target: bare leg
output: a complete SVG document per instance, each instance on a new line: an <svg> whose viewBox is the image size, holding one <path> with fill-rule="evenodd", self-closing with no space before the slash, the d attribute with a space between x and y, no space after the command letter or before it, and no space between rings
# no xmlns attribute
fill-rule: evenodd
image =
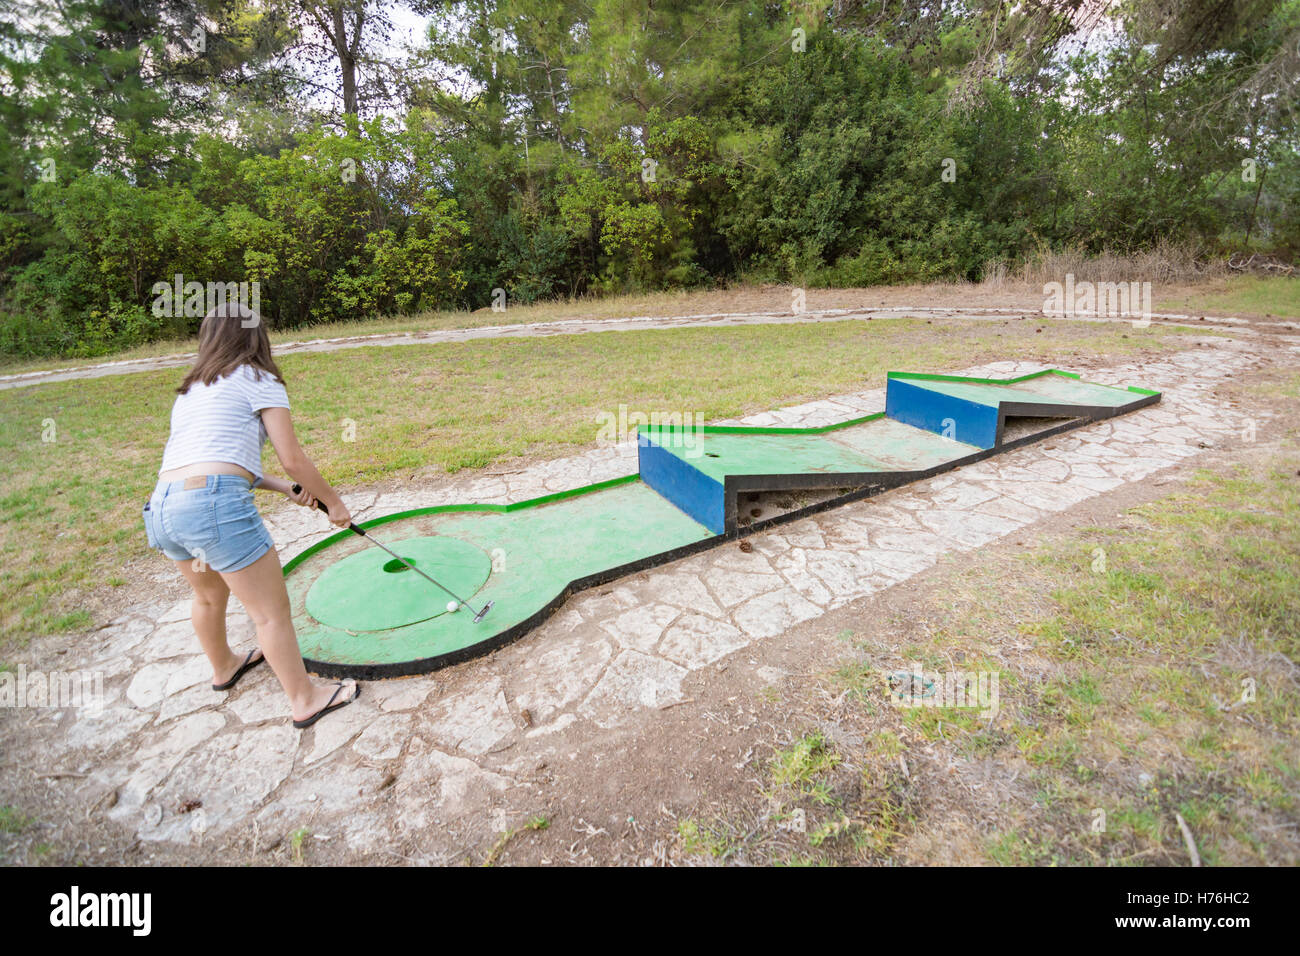
<svg viewBox="0 0 1300 956"><path fill-rule="evenodd" d="M225 624L227 606L230 590L220 575L205 566L203 571L196 570L194 560L176 561L180 571L190 584L194 592L191 617L194 629L203 650L212 665L214 685L226 683L242 665L246 655L236 655L228 645Z"/></svg>
<svg viewBox="0 0 1300 956"><path fill-rule="evenodd" d="M258 641L269 663L289 698L294 720L306 719L323 708L338 689L334 683L316 685L307 674L291 619L290 604L278 556L273 548L243 570L222 574L224 581L240 600L256 626ZM334 701L348 700L354 693L353 682L348 681Z"/></svg>

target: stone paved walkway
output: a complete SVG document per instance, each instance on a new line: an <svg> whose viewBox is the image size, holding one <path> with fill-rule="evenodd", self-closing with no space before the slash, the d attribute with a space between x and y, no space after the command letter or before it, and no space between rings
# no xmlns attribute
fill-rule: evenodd
<svg viewBox="0 0 1300 956"><path fill-rule="evenodd" d="M1087 371L1088 380L1162 389L1161 404L752 536L753 552L723 546L575 597L541 628L485 659L424 677L366 684L361 700L304 733L291 729L280 689L267 667L252 673L232 695L214 693L188 621L188 602L140 608L83 638L58 666L103 672L108 700L101 714L47 711L11 761L85 777L49 780L49 786L75 786L88 807L133 830L142 842L215 840L254 828L268 834L297 825L309 807L314 828L358 850L372 849L421 828L475 815L489 827L504 828L507 800L536 786L529 774L541 761L569 755L573 734L606 731L640 712L683 700L683 678L800 623L876 593L929 568L946 552L974 549L1058 511L1193 458L1246 426L1243 410L1216 404L1211 390L1234 376L1272 361L1252 339L1216 338L1157 361ZM349 496L358 520L413 507L462 501L507 502L635 472L635 445L628 443L521 470L453 479L437 490ZM829 424L883 408L883 390L873 390L748 417L744 424L802 426ZM319 515L287 504L268 519L277 544L286 559L332 532ZM1045 367L1034 363L999 363L966 370L961 374L1007 376ZM248 622L237 612L229 619L233 644L252 641ZM388 809L375 809L373 794L392 787ZM181 814L179 804L201 793L202 809ZM1300 365L1300 345L1280 360Z"/></svg>

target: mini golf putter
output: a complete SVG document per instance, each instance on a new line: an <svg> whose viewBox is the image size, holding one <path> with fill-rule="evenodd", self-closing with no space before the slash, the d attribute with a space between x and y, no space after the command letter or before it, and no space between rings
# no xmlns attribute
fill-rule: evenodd
<svg viewBox="0 0 1300 956"><path fill-rule="evenodd" d="M348 529L384 550L408 569L414 571L455 599L455 603L449 602L446 610L452 614L462 606L474 610L470 605L433 578L387 547L354 523L349 523ZM495 601L487 601L473 618L473 623L477 624L483 619L494 605ZM328 509L323 502L316 500L317 508L328 516ZM301 493L303 487L296 483L291 486L295 494Z"/></svg>

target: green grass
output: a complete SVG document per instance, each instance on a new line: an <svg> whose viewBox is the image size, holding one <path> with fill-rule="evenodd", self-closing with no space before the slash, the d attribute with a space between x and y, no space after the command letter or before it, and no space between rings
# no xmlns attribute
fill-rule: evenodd
<svg viewBox="0 0 1300 956"><path fill-rule="evenodd" d="M1300 807L1300 692L1295 683L1300 641L1300 454L1291 433L1276 445L1245 447L1235 465L1195 473L1175 492L1124 512L1112 527L1085 527L1047 538L1030 549L988 549L977 562L944 570L909 602L906 616L882 621L853 637L857 658L825 674L826 693L853 709L835 720L862 730L862 745L843 748L839 775L860 764L863 784L854 796L838 785L810 833L837 862L863 862L904 853L901 862L1024 865L1185 865L1190 858L1175 816L1182 814L1205 865L1294 865L1300 858L1293 822ZM901 658L935 672L999 670L1000 708L992 720L972 719L971 709L893 707L883 677ZM1104 570L1093 571L1098 548L1107 554Z"/></svg>
<svg viewBox="0 0 1300 956"><path fill-rule="evenodd" d="M293 863L300 866L305 864L304 851L306 842L310 835L309 828L301 827L289 833L289 849Z"/></svg>
<svg viewBox="0 0 1300 956"><path fill-rule="evenodd" d="M787 787L801 795L807 795L825 801L824 782L818 779L822 774L833 769L842 759L833 752L822 734L815 732L796 740L790 747L776 751L770 759L769 766L771 782L775 787Z"/></svg>
<svg viewBox="0 0 1300 956"><path fill-rule="evenodd" d="M503 313L489 309L433 311L415 315L368 318L349 322L324 323L293 329L269 329L272 345L351 337L490 327L573 320L596 321L641 316L672 316L754 312L788 312L792 296L789 287L760 287L742 284L725 289L657 292L559 300L526 305L510 304ZM196 352L198 342L196 337L158 341L94 358L56 358L22 359L0 355L0 375L178 355ZM906 304L932 301L934 286L855 290L807 289L808 311L876 304L882 294L896 304L900 295ZM960 283L949 287L962 295L971 295L970 287Z"/></svg>
<svg viewBox="0 0 1300 956"><path fill-rule="evenodd" d="M1015 830L999 834L988 841L987 852L989 859L994 863L1001 866L1030 866L1052 861L1052 852L1050 848L1034 841Z"/></svg>
<svg viewBox="0 0 1300 956"><path fill-rule="evenodd" d="M1291 278L1248 276L1236 276L1223 280L1207 283L1203 289L1192 295L1183 295L1157 299L1154 305L1155 311L1171 311L1188 313L1202 311L1267 315L1277 317L1300 318L1300 278Z"/></svg>
<svg viewBox="0 0 1300 956"><path fill-rule="evenodd" d="M831 865L828 861L821 858L805 855L801 853L794 853L785 858L774 860L771 865L781 867L802 868L825 867Z"/></svg>
<svg viewBox="0 0 1300 956"><path fill-rule="evenodd" d="M481 866L486 867L493 867L508 843L518 834L525 831L543 831L548 829L550 824L549 819L543 816L536 816L529 819L525 824L520 827L509 829L502 833L489 850Z"/></svg>
<svg viewBox="0 0 1300 956"><path fill-rule="evenodd" d="M1101 575L1088 573L1089 551L1074 547L1041 551L1037 558L1040 565L1068 567L1064 584L1053 595L1063 612L1028 629L1057 655L1097 663L1115 656L1116 635L1158 652L1207 653L1227 637L1246 636L1293 659L1300 655L1300 639L1293 623L1300 618L1300 579L1296 543L1300 538L1300 485L1290 464L1280 464L1266 473L1252 476L1244 467L1226 475L1202 473L1189 491L1132 511L1152 529L1139 535L1123 531L1096 533L1108 554L1108 571ZM1180 693L1171 675L1164 673L1162 684L1168 693Z"/></svg>
<svg viewBox="0 0 1300 956"><path fill-rule="evenodd" d="M859 767L846 768L844 756L833 749L822 733L814 730L772 754L768 761L768 786L762 792L773 821L787 825L798 812L804 814L807 847L822 855L812 858L776 854L772 859L808 862L862 862L886 855L914 820L910 798L897 764L903 746L897 734L886 730L870 736Z"/></svg>
<svg viewBox="0 0 1300 956"><path fill-rule="evenodd" d="M1041 358L1068 367L1072 356L1119 356L1178 347L1179 337L1165 330L1066 322L1041 323L1043 333L1026 334L1024 324L964 324L936 319L633 332L462 343L288 356L282 360L300 440L329 481L344 487L428 470L482 467L515 456L556 457L596 443L599 412L617 413L620 403L645 412L693 411L712 421L884 383L885 372L895 368L952 369L994 359ZM0 646L45 632L86 628L95 622L96 590L109 581L160 571L162 559L146 549L139 511L154 483L180 369L50 384L6 392L0 405L0 458L5 464L0 546ZM344 418L356 422L355 441L344 441ZM42 440L48 418L54 421L53 443ZM279 473L272 452L264 453L268 473Z"/></svg>
<svg viewBox="0 0 1300 956"><path fill-rule="evenodd" d="M710 295L675 293L651 293L647 294L549 302L526 306L511 305L504 312L452 310L426 312L416 315L379 317L348 322L324 323L293 329L269 329L272 345L349 337L398 334L408 332L467 329L580 319L595 320L641 315L670 315L725 311ZM191 338L156 341L94 358L63 358L21 359L0 355L0 374L86 366L102 363L181 355L198 350L197 335Z"/></svg>
<svg viewBox="0 0 1300 956"><path fill-rule="evenodd" d="M34 818L14 806L5 805L0 807L0 833L17 834L21 833L34 822Z"/></svg>
<svg viewBox="0 0 1300 956"><path fill-rule="evenodd" d="M682 852L688 855L706 855L715 859L722 859L735 849L723 823L719 822L708 824L689 818L685 818L677 822L677 834Z"/></svg>
<svg viewBox="0 0 1300 956"><path fill-rule="evenodd" d="M1290 449L1267 464L1241 465L1225 473L1200 473L1187 490L1132 510L1144 530L1086 529L1015 559L1022 569L980 569L964 590L980 605L993 600L1014 621L1037 589L1050 591L1052 609L1021 624L1015 640L1031 640L1052 677L1005 715L1009 743L991 753L994 760L1026 759L1041 793L1052 795L1045 814L1015 817L985 847L986 858L1000 864L1185 862L1186 852L1173 813L1185 817L1205 863L1282 862L1259 827L1294 814L1300 752L1294 734L1300 703L1291 675L1300 650L1295 623L1300 616L1300 453ZM1095 807L1106 810L1107 830L1085 842L1082 822ZM1092 554L1099 543L1107 552L1107 572L1091 571ZM1241 689L1247 676L1255 683L1256 699L1247 702ZM1130 784L1143 769L1152 781L1143 788ZM1023 581L1012 594L1003 586L1007 580Z"/></svg>

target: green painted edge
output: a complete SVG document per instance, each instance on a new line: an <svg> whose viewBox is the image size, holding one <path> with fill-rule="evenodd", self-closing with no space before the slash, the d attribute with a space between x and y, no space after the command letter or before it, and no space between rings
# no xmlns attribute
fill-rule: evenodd
<svg viewBox="0 0 1300 956"><path fill-rule="evenodd" d="M885 417L885 411L825 426L804 427L730 426L711 425L691 426L692 431L704 434L789 435L810 435L821 434L870 422ZM933 381L958 382L992 385L1006 385L1015 384L1047 375L1057 375L1083 381L1080 374L1058 369L1047 369L1017 377L1002 379L988 379L972 377L929 373L899 372L892 371L887 373L887 380L892 378ZM687 426L671 425L655 426L637 425L638 435L653 428L659 432L687 431ZM1126 391L1144 395L1156 395L1160 392L1127 385ZM1119 387L1090 382L1085 383L1118 390Z"/></svg>
<svg viewBox="0 0 1300 956"><path fill-rule="evenodd" d="M1118 387L1083 380L1080 374L1058 369L1047 369L1034 373L1030 373L1023 376L1003 379L988 379L972 377L926 373L902 372L892 371L887 373L886 379L904 379L951 382L960 382L991 385L1007 385L1016 384L1046 375L1058 375L1081 381L1094 386L1126 391L1146 395L1158 395L1158 391L1132 386Z"/></svg>
<svg viewBox="0 0 1300 956"><path fill-rule="evenodd" d="M413 509L371 519L358 525L362 529L374 528L393 521L432 514L462 512L480 512L504 514L552 503L559 500L576 497L641 480L640 475L636 473L527 500L503 505L489 504L454 504ZM283 566L282 572L285 576L309 557L337 542L353 535L350 530L343 530L336 533L297 554Z"/></svg>
<svg viewBox="0 0 1300 956"><path fill-rule="evenodd" d="M1054 374L1081 380L1081 375L1057 369L1046 369L1035 373L1030 373L1023 376L1001 379L994 379L940 374L892 371L887 373L886 379L908 379L953 382L961 382L990 385L1004 385L1015 384L1045 375Z"/></svg>
<svg viewBox="0 0 1300 956"><path fill-rule="evenodd" d="M801 427L733 426L709 425L691 426L692 431L708 434L784 435L797 434L821 434L874 421L885 417L884 411L866 416L824 426ZM668 432L680 430L686 430L687 426L669 425L653 426L637 425L638 433L653 428L661 432Z"/></svg>

